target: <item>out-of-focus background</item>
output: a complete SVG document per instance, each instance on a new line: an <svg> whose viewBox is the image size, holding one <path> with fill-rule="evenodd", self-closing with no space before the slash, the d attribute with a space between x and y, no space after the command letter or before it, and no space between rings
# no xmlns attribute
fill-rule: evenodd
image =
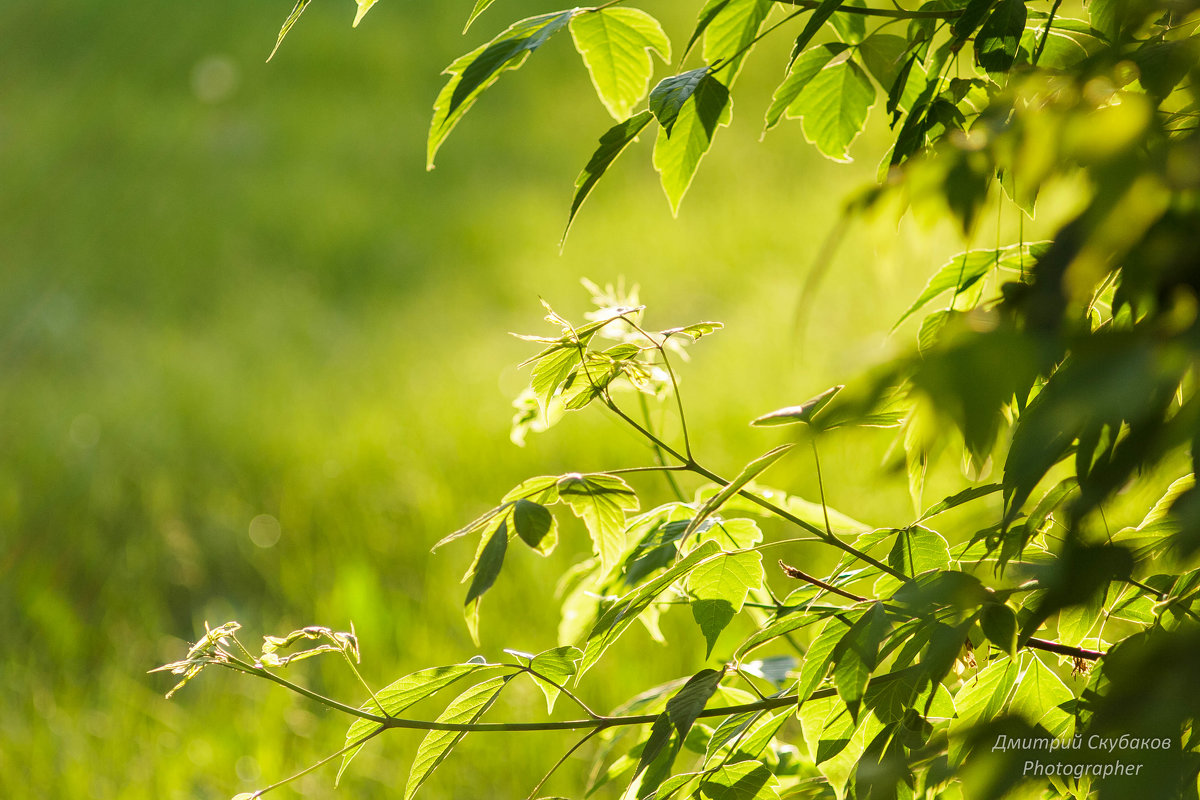
<svg viewBox="0 0 1200 800"><path fill-rule="evenodd" d="M515 365L532 351L506 332L546 332L538 297L577 317L588 305L578 279L639 283L651 326L720 319L728 328L696 345L682 387L701 458L725 473L780 441L779 432L746 427L751 417L804 399L876 362L892 346L886 331L958 240L925 238L892 221L856 226L830 261L816 261L844 196L874 176L883 137L858 142L851 166L821 160L792 122L758 142L779 58L747 65L732 128L723 130L675 221L657 185L645 140L625 155L587 203L562 254L558 247L575 176L610 123L565 33L486 94L443 148L436 172L424 170L425 134L442 67L519 16L556 8L530 1L498 3L461 37L470 4L381 2L355 31L350 0L314 2L271 64L263 63L292 2L104 3L93 0L7 0L0 5L0 710L0 796L15 798L223 798L273 781L340 747L346 722L271 685L210 672L166 702L171 677L146 671L181 655L208 623L241 620L248 641L311 623L358 630L365 676L378 687L416 668L464 660L477 652L461 620L461 578L470 544L429 556L429 547L528 475L649 463L643 444L595 409L518 448L509 443L510 401L524 383ZM484 607L483 654L555 645L554 577L588 548L581 526L564 518L564 542L552 558L513 557ZM498 740L471 736L424 791L426 797L521 797L569 741L550 735ZM825 476L832 504L871 524L908 511L905 481L879 473L886 433L831 438ZM691 674L704 656L690 618L673 624L675 648L660 648L634 630L607 671L594 671L579 691L607 708L650 681ZM368 747L347 776L340 797L397 797L417 738L398 733ZM356 704L362 694L335 664L295 666L295 677ZM331 768L282 789L282 796L334 797ZM815 497L812 470L799 461L772 474L786 489ZM690 33L689 9L649 2L678 44ZM531 688L495 708L495 719L540 713ZM804 281L817 262L827 275L798 317ZM573 762L550 789L570 794L584 769ZM639 483L651 502L663 487Z"/></svg>

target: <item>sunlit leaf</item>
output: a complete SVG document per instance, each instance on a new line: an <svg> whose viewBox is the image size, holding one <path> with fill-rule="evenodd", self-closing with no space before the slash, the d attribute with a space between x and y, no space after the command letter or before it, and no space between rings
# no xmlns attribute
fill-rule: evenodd
<svg viewBox="0 0 1200 800"><path fill-rule="evenodd" d="M1037 654L1026 654L1027 663L1019 679L1019 684L1010 704L1011 710L1027 717L1031 723L1041 725L1055 737L1067 738L1073 730L1074 718L1068 709L1075 695L1056 673L1044 664Z"/></svg>
<svg viewBox="0 0 1200 800"><path fill-rule="evenodd" d="M532 17L518 22L490 42L454 61L443 73L450 76L434 103L434 114L429 133L427 151L427 167L432 170L436 153L448 135L474 103L482 92L497 80L501 72L520 67L531 53L547 41L550 37L568 24L575 11L569 10Z"/></svg>
<svg viewBox="0 0 1200 800"><path fill-rule="evenodd" d="M977 722L989 720L997 716L1004 707L1020 672L1017 662L1009 658L1002 658L993 661L981 670L965 679L953 698L957 717L951 724L951 732L958 732L968 728ZM951 756L962 749L957 740L951 746Z"/></svg>
<svg viewBox="0 0 1200 800"><path fill-rule="evenodd" d="M825 391L813 398L799 405L786 407L763 415L753 420L750 424L756 426L768 426L801 423L810 424L814 416L820 412L845 386L837 385Z"/></svg>
<svg viewBox="0 0 1200 800"><path fill-rule="evenodd" d="M358 25L367 13L375 4L378 0L356 0L357 6L356 16L353 22L353 27L357 27Z"/></svg>
<svg viewBox="0 0 1200 800"><path fill-rule="evenodd" d="M649 94L649 108L665 132L669 134L686 102L697 92L702 82L709 76L710 68L705 66L666 78L659 82Z"/></svg>
<svg viewBox="0 0 1200 800"><path fill-rule="evenodd" d="M847 149L861 131L875 99L875 90L865 72L855 63L847 59L829 64L816 74L796 100L788 108L788 116L801 117L806 139L818 148L821 153L835 161L851 161Z"/></svg>
<svg viewBox="0 0 1200 800"><path fill-rule="evenodd" d="M731 0L720 3L720 8L704 31L703 58L707 64L720 64L725 85L732 86L748 48L754 41L773 4L773 0Z"/></svg>
<svg viewBox="0 0 1200 800"><path fill-rule="evenodd" d="M919 523L929 519L943 512L988 495L993 494L1002 490L1002 485L993 483L974 487L970 487L942 500L926 509L915 522Z"/></svg>
<svg viewBox="0 0 1200 800"><path fill-rule="evenodd" d="M276 44L267 59L268 63L277 52L284 39L308 6L311 0L297 0L296 4L285 20L277 37Z"/></svg>
<svg viewBox="0 0 1200 800"><path fill-rule="evenodd" d="M583 654L578 648L571 646L562 646L545 651L534 656L507 651L525 660L532 671L530 675L546 697L548 712L552 712L555 702L561 691L559 687L563 686L577 671L579 662Z"/></svg>
<svg viewBox="0 0 1200 800"><path fill-rule="evenodd" d="M821 683L826 675L833 656L834 649L851 628L851 623L839 616L828 618L808 648L801 670L801 674L797 687L798 700L803 703Z"/></svg>
<svg viewBox="0 0 1200 800"><path fill-rule="evenodd" d="M629 486L619 477L605 474L585 475L574 473L561 477L557 486L560 499L569 505L574 513L583 520L592 538L595 553L601 558L601 568L606 570L616 564L625 547L625 512L639 508L637 496Z"/></svg>
<svg viewBox="0 0 1200 800"><path fill-rule="evenodd" d="M756 552L741 552L728 554L697 566L688 577L687 588L694 598L691 604L692 615L704 634L707 644L707 654L711 654L718 636L741 609L749 592L762 586L764 575L760 554Z"/></svg>
<svg viewBox="0 0 1200 800"><path fill-rule="evenodd" d="M918 298L893 326L893 331L907 319L932 300L947 291L952 290L957 294L965 292L996 267L1018 268L1022 265L1031 266L1046 250L1048 243L1036 242L989 250L973 250L958 254L940 268L929 281Z"/></svg>
<svg viewBox="0 0 1200 800"><path fill-rule="evenodd" d="M838 643L832 655L834 665L833 678L838 693L854 715L866 689L869 679L877 664L879 648L888 629L888 622L882 604L876 602L860 617Z"/></svg>
<svg viewBox="0 0 1200 800"><path fill-rule="evenodd" d="M822 0L813 12L801 33L797 38L793 47L793 56L805 50L812 39L838 8L842 6L845 0Z"/></svg>
<svg viewBox="0 0 1200 800"><path fill-rule="evenodd" d="M428 777L446 757L454 746L467 734L463 731L432 730L428 732L418 747L405 787L404 800L410 800ZM498 676L468 689L456 698L435 720L440 723L465 724L477 722L493 703L511 676Z"/></svg>
<svg viewBox="0 0 1200 800"><path fill-rule="evenodd" d="M645 609L668 587L691 571L698 564L721 555L721 550L715 543L705 542L660 575L615 601L594 624L588 636L579 673L580 677L594 665L609 646L620 637Z"/></svg>
<svg viewBox="0 0 1200 800"><path fill-rule="evenodd" d="M793 448L794 444L784 444L771 450L748 464L732 481L707 501L690 523L685 536L691 535L714 513L748 484L773 465Z"/></svg>
<svg viewBox="0 0 1200 800"><path fill-rule="evenodd" d="M653 70L651 52L655 52L667 63L671 57L670 42L658 21L647 13L638 9L613 7L579 14L571 19L570 29L576 48L583 58L598 96L615 119L626 120L632 115L636 107L646 96L649 79Z"/></svg>
<svg viewBox="0 0 1200 800"><path fill-rule="evenodd" d="M475 4L463 29L463 33L465 34L477 17L492 4L496 0L476 0Z"/></svg>
<svg viewBox="0 0 1200 800"><path fill-rule="evenodd" d="M945 539L938 533L920 525L915 525L898 532L887 558L888 565L909 578L931 570L948 568L950 559L948 545Z"/></svg>
<svg viewBox="0 0 1200 800"><path fill-rule="evenodd" d="M478 612L480 599L493 585L502 568L508 541L507 521L501 521L500 525L491 535L482 549L476 562L471 568L472 580L464 603L468 625L473 639L478 645Z"/></svg>
<svg viewBox="0 0 1200 800"><path fill-rule="evenodd" d="M751 760L724 764L708 774L701 782L701 790L704 796L713 800L776 800L780 797L778 780L768 767L760 762Z"/></svg>
<svg viewBox="0 0 1200 800"><path fill-rule="evenodd" d="M481 660L418 671L401 678L375 693L384 714L395 716L416 703L432 695L469 674L494 667ZM350 745L379 727L379 723L359 718L351 724L346 735L346 744ZM338 781L347 767L362 748L358 747L348 751L343 756L337 776ZM361 707L365 711L378 714L382 711L373 700Z"/></svg>
<svg viewBox="0 0 1200 800"><path fill-rule="evenodd" d="M671 126L664 125L660 130L655 143L653 163L660 176L660 181L670 203L673 214L677 214L682 199L690 185L700 161L710 148L718 128L728 125L732 117L732 101L728 89L711 74L700 75L693 91L671 119Z"/></svg>

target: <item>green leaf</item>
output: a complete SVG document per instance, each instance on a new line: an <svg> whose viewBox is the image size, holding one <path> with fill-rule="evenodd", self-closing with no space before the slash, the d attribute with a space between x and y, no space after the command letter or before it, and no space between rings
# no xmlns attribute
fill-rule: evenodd
<svg viewBox="0 0 1200 800"><path fill-rule="evenodd" d="M681 63L686 60L695 44L707 30L716 18L733 0L707 0L706 4L701 8L697 22L690 36L680 59Z"/></svg>
<svg viewBox="0 0 1200 800"><path fill-rule="evenodd" d="M277 37L276 44L267 59L268 63L277 52L284 39L306 9L311 0L297 0L296 4L285 20Z"/></svg>
<svg viewBox="0 0 1200 800"><path fill-rule="evenodd" d="M751 548L762 541L762 531L753 520L741 518L717 520L710 526L705 526L703 531L698 531L696 539L699 542L711 539L727 550L742 550Z"/></svg>
<svg viewBox="0 0 1200 800"><path fill-rule="evenodd" d="M451 131L479 97L482 92L497 80L502 71L519 68L529 55L565 26L576 12L569 10L532 17L518 22L490 42L454 61L443 73L451 76L434 102L434 115L429 134L427 149L427 167L432 170L437 151Z"/></svg>
<svg viewBox="0 0 1200 800"><path fill-rule="evenodd" d="M802 423L811 425L813 417L821 411L845 386L837 385L825 391L813 398L799 405L786 407L760 416L751 422L751 426L769 426Z"/></svg>
<svg viewBox="0 0 1200 800"><path fill-rule="evenodd" d="M798 702L804 703L825 678L836 647L841 640L850 630L851 624L839 616L829 618L810 645L801 668L801 674L797 686Z"/></svg>
<svg viewBox="0 0 1200 800"><path fill-rule="evenodd" d="M655 87L649 94L649 109L658 120L661 127L669 134L686 102L697 92L703 80L709 76L710 68L706 66L663 79Z"/></svg>
<svg viewBox="0 0 1200 800"><path fill-rule="evenodd" d="M557 486L561 476L555 475L546 475L527 479L508 492L501 500L506 504L522 499L545 505L552 504L558 500Z"/></svg>
<svg viewBox="0 0 1200 800"><path fill-rule="evenodd" d="M1032 724L1040 724L1055 737L1066 738L1072 733L1074 717L1066 708L1074 699L1074 694L1055 672L1045 665L1037 655L1030 654L1024 671L1020 678L1018 687L1012 698L1010 705L1011 710L1026 716Z"/></svg>
<svg viewBox="0 0 1200 800"><path fill-rule="evenodd" d="M728 554L697 566L688 577L687 588L694 598L691 604L693 617L703 632L707 645L707 656L711 654L718 636L741 609L749 592L762 586L765 577L760 554L756 552L741 552Z"/></svg>
<svg viewBox="0 0 1200 800"><path fill-rule="evenodd" d="M849 44L861 44L866 34L866 17L861 14L845 12L845 8L865 8L865 0L847 0L843 5L843 13L835 13L830 18L830 22L840 40Z"/></svg>
<svg viewBox="0 0 1200 800"><path fill-rule="evenodd" d="M781 618L774 620L754 633L741 644L736 652L739 657L744 656L763 644L819 621L819 618L812 614L804 613L792 613Z"/></svg>
<svg viewBox="0 0 1200 800"><path fill-rule="evenodd" d="M871 674L877 666L879 647L890 628L882 603L876 602L857 620L846 635L841 638L833 652L834 672L834 684L839 695L856 718L858 706L866 690Z"/></svg>
<svg viewBox="0 0 1200 800"><path fill-rule="evenodd" d="M636 510L639 506L636 494L621 478L609 474L587 475L572 473L560 478L557 486L560 499L568 504L577 517L583 520L591 536L596 554L600 557L602 570L608 570L618 562L625 547L625 510Z"/></svg>
<svg viewBox="0 0 1200 800"><path fill-rule="evenodd" d="M1016 657L1018 627L1016 613L1006 603L986 603L981 610L980 624L986 638L1003 652L1008 654L1012 658Z"/></svg>
<svg viewBox="0 0 1200 800"><path fill-rule="evenodd" d="M552 712L555 702L561 691L558 687L564 685L578 670L578 666L583 654L580 649L572 646L562 646L545 651L529 659L529 666L536 674L530 675L546 697L548 712Z"/></svg>
<svg viewBox="0 0 1200 800"><path fill-rule="evenodd" d="M1020 672L1017 662L1009 658L1001 658L993 661L977 673L967 678L954 697L955 718L951 723L950 729L952 734L950 752L952 762L956 762L962 751L964 740L956 735L981 721L988 721L996 717L1004 707Z"/></svg>
<svg viewBox="0 0 1200 800"><path fill-rule="evenodd" d="M685 538L695 532L704 522L710 516L744 487L769 468L793 448L795 444L784 444L771 450L748 464L732 481L706 502L690 523L684 535Z"/></svg>
<svg viewBox="0 0 1200 800"><path fill-rule="evenodd" d="M580 13L571 19L570 30L576 48L582 57L598 95L605 106L616 120L626 120L646 95L649 80L653 71L651 52L655 52L667 63L671 57L670 42L658 21L642 10L622 8L605 8L597 11Z"/></svg>
<svg viewBox="0 0 1200 800"><path fill-rule="evenodd" d="M997 0L968 0L961 13L953 22L951 26L951 31L955 39L960 42L968 39L976 30Z"/></svg>
<svg viewBox="0 0 1200 800"><path fill-rule="evenodd" d="M709 335L723 328L723 323L719 322L706 321L692 324L687 326L668 329L658 332L665 337L677 335L684 335L690 337L693 342L704 336Z"/></svg>
<svg viewBox="0 0 1200 800"><path fill-rule="evenodd" d="M1047 33L1045 22L1040 20L1028 22L1018 53L1022 50L1031 54L1037 53L1040 44L1041 50L1036 63L1040 68L1068 70L1072 69L1108 46L1101 33L1082 21L1064 18L1057 18ZM1090 6L1095 7L1097 0L1093 0ZM1044 44L1040 43L1044 34L1046 36Z"/></svg>
<svg viewBox="0 0 1200 800"><path fill-rule="evenodd" d="M405 787L404 800L410 800L422 784L446 757L454 746L466 735L466 731L452 731L434 730L428 732L418 748ZM468 689L456 698L437 719L438 723L467 724L477 722L493 703L511 676L498 676Z"/></svg>
<svg viewBox="0 0 1200 800"><path fill-rule="evenodd" d="M715 543L705 542L659 576L625 595L611 605L596 622L589 633L579 673L580 677L595 664L609 646L618 639L659 594L702 562L722 554L721 550Z"/></svg>
<svg viewBox="0 0 1200 800"><path fill-rule="evenodd" d="M698 81L693 92L678 110L669 127L664 125L657 136L653 156L653 163L660 176L660 181L671 205L673 215L677 214L680 203L691 183L700 161L709 149L719 127L728 126L732 116L732 101L728 89L711 74L704 74ZM654 105L652 93L651 105L653 111Z"/></svg>
<svg viewBox="0 0 1200 800"><path fill-rule="evenodd" d="M949 566L950 558L948 545L945 539L936 532L919 525L914 525L909 528L899 531L887 559L888 565L910 578L930 570L945 569Z"/></svg>
<svg viewBox="0 0 1200 800"><path fill-rule="evenodd" d="M868 77L858 65L847 59L829 64L820 71L788 109L789 116L801 116L805 138L829 159L844 162L851 161L847 149L863 128L869 111L875 100L875 90Z"/></svg>
<svg viewBox="0 0 1200 800"><path fill-rule="evenodd" d="M466 617L472 638L477 645L479 643L478 630L478 611L480 599L493 585L501 570L507 547L508 533L506 520L502 522L488 540L471 569L473 576L464 604Z"/></svg>
<svg viewBox="0 0 1200 800"><path fill-rule="evenodd" d="M681 739L686 736L697 718L719 686L724 674L724 670L703 669L691 677L687 682L666 704L666 714Z"/></svg>
<svg viewBox="0 0 1200 800"><path fill-rule="evenodd" d="M973 286L994 268L1019 263L1022 258L1029 263L1033 263L1035 250L1033 245L1017 245L1011 247L987 250L973 250L958 254L940 268L930 280L918 298L893 326L893 331L912 315L932 300L948 290L954 290L955 295L961 294Z"/></svg>
<svg viewBox="0 0 1200 800"><path fill-rule="evenodd" d="M974 45L976 62L989 73L1001 73L1010 71L1017 56L1019 43L1024 33L1027 13L1024 0L999 0L976 36Z"/></svg>
<svg viewBox="0 0 1200 800"><path fill-rule="evenodd" d="M656 789L669 775L675 756L681 748L694 722L717 689L724 674L724 670L705 669L692 676L678 692L667 701L665 710L653 723L650 735L643 748L633 780L640 797ZM673 737L674 744L668 752L666 748ZM637 779L647 773L639 785Z"/></svg>
<svg viewBox="0 0 1200 800"><path fill-rule="evenodd" d="M722 765L707 775L700 785L702 794L711 800L780 800L778 780L767 766L757 761L742 761L735 763Z"/></svg>
<svg viewBox="0 0 1200 800"><path fill-rule="evenodd" d="M594 187L616 159L637 137L653 118L652 112L643 111L612 127L601 136L598 147L576 180L575 191L566 228L563 234L564 240L579 209Z"/></svg>
<svg viewBox="0 0 1200 800"><path fill-rule="evenodd" d="M476 18L494 2L494 0L477 0L463 29L464 35Z"/></svg>
<svg viewBox="0 0 1200 800"><path fill-rule="evenodd" d="M987 484L968 488L942 500L926 509L915 522L919 523L929 519L941 513L979 498L1002 490L1003 486L999 484Z"/></svg>
<svg viewBox="0 0 1200 800"><path fill-rule="evenodd" d="M557 540L556 521L552 513L542 505L525 499L518 499L513 509L513 525L516 532L523 542L543 555L547 555L552 551Z"/></svg>
<svg viewBox="0 0 1200 800"><path fill-rule="evenodd" d="M806 24L800 35L796 39L793 49L793 54L803 51L812 39L834 12L844 4L845 0L822 0Z"/></svg>
<svg viewBox="0 0 1200 800"><path fill-rule="evenodd" d="M750 46L755 40L762 25L773 5L773 0L732 0L720 4L720 8L707 26L704 34L703 57L707 64L721 63L727 85L732 85Z"/></svg>
<svg viewBox="0 0 1200 800"><path fill-rule="evenodd" d="M400 678L374 694L383 708L381 709L373 700L362 706L362 710L377 714L398 715L406 709L469 674L494 667L481 660L477 662L471 662L421 670ZM346 735L346 746L350 745L378 728L380 723L358 718L350 726ZM344 753L335 782L339 781L347 767L361 749L361 745Z"/></svg>
<svg viewBox="0 0 1200 800"><path fill-rule="evenodd" d="M356 0L357 6L357 10L355 18L351 27L357 27L358 25L366 14L375 4L378 0Z"/></svg>

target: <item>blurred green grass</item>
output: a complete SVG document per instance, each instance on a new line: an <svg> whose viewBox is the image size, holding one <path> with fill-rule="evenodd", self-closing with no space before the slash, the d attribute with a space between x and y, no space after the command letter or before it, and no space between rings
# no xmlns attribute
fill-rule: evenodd
<svg viewBox="0 0 1200 800"><path fill-rule="evenodd" d="M778 442L778 434L745 428L746 419L812 395L882 357L886 330L954 242L866 229L840 251L802 327L794 315L806 275L837 215L835 200L873 175L871 141L858 145L864 161L845 168L819 160L794 124L757 143L773 71L747 72L734 126L720 135L676 221L671 218L640 142L589 200L561 257L557 245L575 175L608 122L565 39L495 86L449 140L432 175L424 171L424 133L441 66L535 3L514 3L485 15L467 39L457 33L468 9L383 2L352 32L352 3L314 3L270 66L262 62L291 4L8 1L0 15L0 335L0 615L7 642L0 652L0 797L224 798L277 779L340 746L344 723L269 686L208 674L167 703L168 678L145 670L179 656L207 622L241 619L250 639L308 624L356 625L366 657L363 673L378 686L413 669L472 656L459 608L466 547L430 558L427 548L527 475L643 463L643 447L598 412L573 419L519 451L508 442L509 402L524 378L511 367L529 352L505 331L538 331L539 295L575 315L586 307L578 279L639 281L654 325L723 319L728 330L698 345L682 384L701 453L724 473ZM513 559L484 608L484 652L552 647L556 618L548 596L558 571L587 548L574 526L553 559ZM497 743L475 736L428 786L424 796L523 796L564 739ZM833 504L872 523L906 511L904 482L879 478L880 435L833 440L826 475ZM684 619L677 647L646 650L642 639L614 652L637 668L596 675L584 691L601 706L617 703L649 677L669 679L696 665L699 638ZM416 739L398 735L362 754L344 784L345 797L396 796ZM299 668L305 679L355 701L356 688L331 665ZM806 464L779 470L775 481L811 497L815 484ZM306 797L334 797L328 769L296 783ZM259 547L248 533L261 514L278 523L278 543ZM686 36L688 20L670 18L672 36ZM524 712L516 701L497 708L496 718Z"/></svg>

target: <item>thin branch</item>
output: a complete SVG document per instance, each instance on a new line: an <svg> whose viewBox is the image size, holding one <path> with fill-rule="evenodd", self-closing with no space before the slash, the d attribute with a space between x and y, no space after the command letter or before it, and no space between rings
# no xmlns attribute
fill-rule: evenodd
<svg viewBox="0 0 1200 800"><path fill-rule="evenodd" d="M830 584L787 564L783 560L779 560L778 564L787 576L805 582L829 592L839 595L855 602L866 602L868 598L853 593Z"/></svg>
<svg viewBox="0 0 1200 800"><path fill-rule="evenodd" d="M1047 640L1031 637L1025 642L1028 647L1054 653L1093 661L1101 658L1106 655L1103 651L1092 650L1080 647L1071 646Z"/></svg>
<svg viewBox="0 0 1200 800"><path fill-rule="evenodd" d="M289 783L321 767L340 756L356 748L360 747L373 738L383 732L384 728L380 727L333 753L290 776L252 793L251 798L257 798L273 790Z"/></svg>
<svg viewBox="0 0 1200 800"><path fill-rule="evenodd" d="M837 13L843 13L899 19L937 19L944 20L957 18L963 14L963 9L941 10L917 10L911 11L900 9L882 9L855 7L844 5L837 9ZM821 4L816 0L774 0L781 4L799 7L806 10L816 8Z"/></svg>
<svg viewBox="0 0 1200 800"><path fill-rule="evenodd" d="M461 732L522 732L595 729L599 731L610 728L654 723L661 714L645 714L588 719L538 722L534 723L449 723L406 719L394 717L382 721L380 727ZM721 717L755 711L775 709L797 704L797 695L780 696L754 702L703 710L698 716L702 718ZM813 692L813 697L831 696L835 690Z"/></svg>
<svg viewBox="0 0 1200 800"><path fill-rule="evenodd" d="M819 457L815 435L810 440L814 456L815 468L826 532L830 537L834 537L830 522Z"/></svg>
<svg viewBox="0 0 1200 800"><path fill-rule="evenodd" d="M602 730L599 728L595 728L587 733L566 752L545 774L538 783L531 791L527 797L527 800L533 800L546 782L568 758L593 737Z"/></svg>
<svg viewBox="0 0 1200 800"><path fill-rule="evenodd" d="M230 663L224 665L231 669L260 677L265 678L314 701L333 709L360 718L379 723L385 723L394 718L386 716L380 716L361 709L347 705L294 683L259 666L231 658Z"/></svg>

